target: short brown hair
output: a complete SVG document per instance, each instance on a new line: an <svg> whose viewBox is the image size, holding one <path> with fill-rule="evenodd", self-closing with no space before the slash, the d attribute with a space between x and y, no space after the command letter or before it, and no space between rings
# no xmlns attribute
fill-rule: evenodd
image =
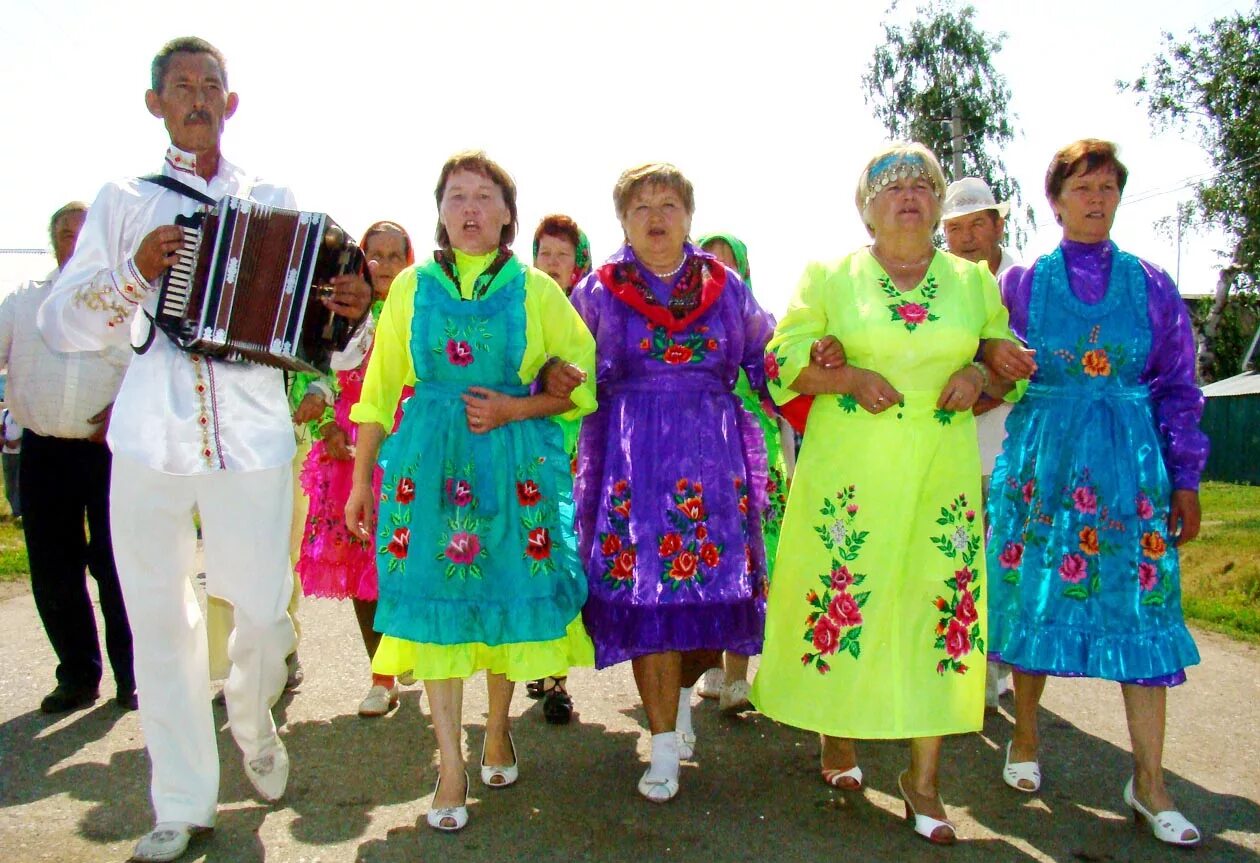
<svg viewBox="0 0 1260 863"><path fill-rule="evenodd" d="M1053 157L1045 177L1045 189L1048 200L1054 201L1058 199L1065 181L1084 167L1083 173L1089 173L1110 167L1115 171L1119 188L1122 194L1127 180L1127 169L1117 156L1117 149L1114 143L1100 139L1086 138L1074 142L1059 150Z"/></svg>
<svg viewBox="0 0 1260 863"><path fill-rule="evenodd" d="M576 222L569 216L562 214L553 214L543 218L536 229L533 240L533 248L537 249L544 235L563 239L571 243L576 251L581 241L581 232Z"/></svg>
<svg viewBox="0 0 1260 863"><path fill-rule="evenodd" d="M207 54L214 58L218 65L224 89L228 87L226 65L224 55L210 43L198 37L187 36L169 40L153 58L151 65L151 89L156 92L161 91L165 74L173 55L177 53Z"/></svg>
<svg viewBox="0 0 1260 863"><path fill-rule="evenodd" d="M385 220L373 223L364 233L361 238L359 244L360 249L366 250L369 239L373 236L388 233L397 233L402 237L405 257L408 265L414 264L414 251L411 240L407 231L395 222Z"/></svg>
<svg viewBox="0 0 1260 863"><path fill-rule="evenodd" d="M660 162L646 164L624 171L617 180L613 192L614 204L618 218L624 218L631 199L641 188L651 185L661 185L674 191L682 198L685 209L689 216L694 214L694 190L691 183L675 165Z"/></svg>
<svg viewBox="0 0 1260 863"><path fill-rule="evenodd" d="M435 197L439 212L435 241L443 248L450 248L450 238L441 219L440 212L446 185L451 175L458 170L465 170L479 175L494 182L500 189L511 218L509 224L501 230L499 246L509 245L514 241L518 227L518 214L516 200L516 186L511 176L502 167L492 160L482 150L466 150L452 155L443 166L435 190Z"/></svg>
<svg viewBox="0 0 1260 863"><path fill-rule="evenodd" d="M86 213L89 208L88 204L82 201L71 201L61 207L53 213L49 221L48 229L49 233L50 241L55 244L56 236L55 236L58 223L63 217L72 213L81 212Z"/></svg>

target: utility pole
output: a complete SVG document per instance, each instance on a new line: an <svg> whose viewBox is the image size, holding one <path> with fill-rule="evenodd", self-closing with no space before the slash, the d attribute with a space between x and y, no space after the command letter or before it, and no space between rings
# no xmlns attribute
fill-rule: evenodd
<svg viewBox="0 0 1260 863"><path fill-rule="evenodd" d="M957 181L963 177L962 148L964 137L961 112L956 98L953 102L951 116L952 154L952 162L953 174L950 181Z"/></svg>
<svg viewBox="0 0 1260 863"><path fill-rule="evenodd" d="M1177 203L1177 247L1176 268L1175 283L1179 288L1181 284L1180 274L1182 243L1182 227L1184 210L1181 203Z"/></svg>

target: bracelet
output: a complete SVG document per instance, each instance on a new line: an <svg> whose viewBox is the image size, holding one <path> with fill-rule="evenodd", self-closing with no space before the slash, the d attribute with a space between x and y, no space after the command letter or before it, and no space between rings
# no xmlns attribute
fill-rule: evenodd
<svg viewBox="0 0 1260 863"><path fill-rule="evenodd" d="M989 387L991 380L989 371L987 367L984 363L977 361L973 361L970 365L975 368L980 372L982 381L981 386L982 391Z"/></svg>

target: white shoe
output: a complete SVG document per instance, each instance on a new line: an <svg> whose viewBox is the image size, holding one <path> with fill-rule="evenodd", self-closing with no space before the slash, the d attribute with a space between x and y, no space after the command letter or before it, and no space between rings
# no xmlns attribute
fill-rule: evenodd
<svg viewBox="0 0 1260 863"><path fill-rule="evenodd" d="M719 695L719 709L724 713L736 713L753 708L748 697L752 688L746 680L737 680L730 683L723 683Z"/></svg>
<svg viewBox="0 0 1260 863"><path fill-rule="evenodd" d="M175 860L184 854L192 837L210 833L214 828L185 822L163 822L157 824L154 829L139 840L130 859L136 863L167 863Z"/></svg>
<svg viewBox="0 0 1260 863"><path fill-rule="evenodd" d="M399 704L399 691L396 683L393 687L387 688L378 684L373 684L367 694L358 707L358 715L362 717L375 717L384 716Z"/></svg>
<svg viewBox="0 0 1260 863"><path fill-rule="evenodd" d="M465 787L464 802L457 806L445 807L431 807L426 814L426 821L431 828L444 832L456 832L464 828L468 821L469 815L467 807L468 785L468 778L465 772ZM434 797L436 797L440 784L440 777L435 785Z"/></svg>
<svg viewBox="0 0 1260 863"><path fill-rule="evenodd" d="M697 734L693 731L676 731L679 760L692 760L695 755L695 750L697 742Z"/></svg>
<svg viewBox="0 0 1260 863"><path fill-rule="evenodd" d="M261 797L270 802L278 801L286 790L290 764L286 749L282 741L277 737L273 746L267 749L260 755L252 759L246 757L244 763L246 776Z"/></svg>
<svg viewBox="0 0 1260 863"><path fill-rule="evenodd" d="M1010 758L1011 743L1009 741L1006 750L1006 759L1003 771L1003 778L1006 784L1018 791L1025 793L1034 793L1039 790L1042 778L1038 761L1021 762L1011 763Z"/></svg>
<svg viewBox="0 0 1260 863"><path fill-rule="evenodd" d="M1137 800L1133 787L1134 782L1131 776L1123 791L1123 800L1134 812L1135 822L1143 818L1150 827L1155 837L1160 841L1171 845L1186 846L1198 845L1202 839L1202 834L1194 824L1190 822L1177 810L1167 810L1152 814ZM1185 833L1193 833L1192 837L1186 839Z"/></svg>
<svg viewBox="0 0 1260 863"><path fill-rule="evenodd" d="M652 777L648 769L640 779L637 786L639 793L652 803L664 803L673 799L679 791L679 780L664 777L660 778Z"/></svg>
<svg viewBox="0 0 1260 863"><path fill-rule="evenodd" d="M697 688L698 693L702 698L709 699L719 699L723 684L724 672L719 668L711 668L704 673Z"/></svg>

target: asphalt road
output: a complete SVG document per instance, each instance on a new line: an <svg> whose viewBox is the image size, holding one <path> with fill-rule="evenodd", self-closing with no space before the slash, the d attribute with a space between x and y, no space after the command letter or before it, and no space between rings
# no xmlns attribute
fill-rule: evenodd
<svg viewBox="0 0 1260 863"><path fill-rule="evenodd" d="M1120 794L1131 767L1119 687L1095 681L1052 680L1043 699L1043 790L1032 797L1005 788L999 776L1011 719L1005 711L988 718L983 732L947 741L942 792L962 842L952 849L933 848L915 837L903 819L895 780L908 756L903 743L867 743L858 751L869 785L864 794L847 796L824 786L817 777L817 740L752 713L734 719L721 716L711 701L697 706L698 758L683 766L679 798L664 807L646 803L634 790L649 751L645 723L628 667L574 671L570 686L580 713L568 727L547 726L538 705L519 690L512 707L523 778L512 788L489 792L473 778L470 825L458 835L439 835L423 821L435 777L435 740L417 687L405 692L400 708L381 720L361 720L354 711L368 684L368 668L348 604L311 600L303 605L305 683L276 708L294 764L286 799L272 806L253 799L220 706L221 810L213 839L196 843L185 860L296 863L436 861L706 861L1185 861L1187 852L1161 846L1127 816ZM87 710L55 718L39 713L39 701L53 685L53 658L28 592L10 588L0 605L0 863L122 861L151 823L147 760L137 713L123 713L106 698ZM1186 685L1171 692L1165 761L1171 788L1184 812L1210 837L1192 858L1204 861L1260 861L1260 650L1219 636L1196 632L1203 658ZM469 683L465 699L466 750L474 769L484 727L485 687L480 678Z"/></svg>

